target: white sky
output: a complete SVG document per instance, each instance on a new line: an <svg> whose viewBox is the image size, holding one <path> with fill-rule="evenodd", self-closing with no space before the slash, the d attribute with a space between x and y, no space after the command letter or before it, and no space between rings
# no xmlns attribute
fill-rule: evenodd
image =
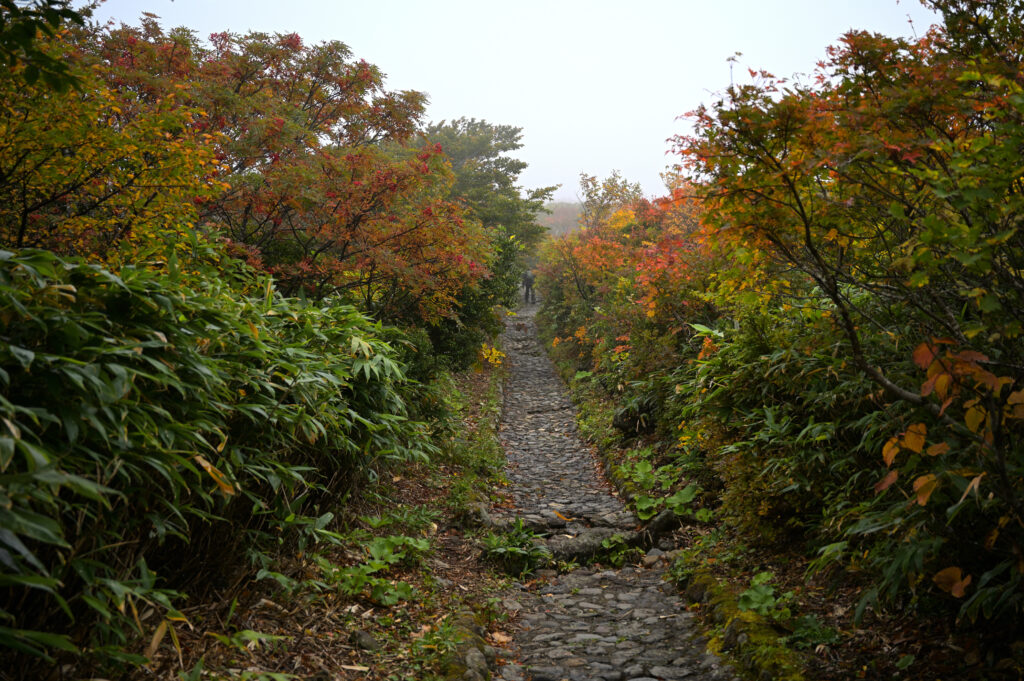
<svg viewBox="0 0 1024 681"><path fill-rule="evenodd" d="M850 28L903 36L923 34L936 18L915 0L517 0L503 3L480 0L107 0L95 18L135 24L143 10L159 15L164 28L187 26L203 37L218 31L296 32L306 41L340 40L387 75L387 88L420 90L430 96L428 115L431 121L465 116L523 128L524 147L514 154L530 164L520 179L526 188L562 184L555 198L570 201L576 196L580 171L604 177L617 168L630 181L639 181L649 196L664 193L659 174L673 162L666 139L687 129L678 118L729 85L729 56L742 52L733 74L737 83L748 81L747 68L765 69L780 77L811 72L829 45Z"/></svg>

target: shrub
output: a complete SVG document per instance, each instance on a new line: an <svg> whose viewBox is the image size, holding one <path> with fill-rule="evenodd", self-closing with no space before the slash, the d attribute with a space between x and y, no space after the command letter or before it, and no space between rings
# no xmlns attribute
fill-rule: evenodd
<svg viewBox="0 0 1024 681"><path fill-rule="evenodd" d="M270 280L255 280L239 269L213 276L125 267L116 275L100 267L38 251L0 252L0 414L4 425L0 437L0 565L4 587L0 594L0 646L37 656L77 652L94 660L138 662L143 658L125 651L164 620L181 621L177 605L184 593L215 587L248 559L266 566L274 549L330 538L331 508L345 491L387 463L423 459L430 451L419 425L406 418L403 396L406 381L390 347L380 339L382 329L348 306L301 305L276 295ZM160 616L144 620L138 614L151 607Z"/></svg>

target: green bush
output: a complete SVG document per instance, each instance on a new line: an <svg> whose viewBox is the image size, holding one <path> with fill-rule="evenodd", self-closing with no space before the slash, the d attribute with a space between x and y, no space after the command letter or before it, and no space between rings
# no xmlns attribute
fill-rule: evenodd
<svg viewBox="0 0 1024 681"><path fill-rule="evenodd" d="M539 567L548 563L551 557L549 550L542 544L537 541L539 536L530 529L524 526L521 518L516 518L515 523L502 532L491 532L482 538L484 556L504 569L511 574L520 577L531 573Z"/></svg>
<svg viewBox="0 0 1024 681"><path fill-rule="evenodd" d="M403 393L408 387L391 348L381 340L382 329L348 306L306 306L277 296L269 280L256 281L240 270L209 276L126 267L117 275L96 266L38 251L0 252L0 552L0 647L46 659L62 652L105 663L143 661L135 652L164 618L181 620L177 607L185 593L215 588L236 570L267 566L275 549L331 538L332 505L354 484L388 463L424 459L430 452L420 425L407 419Z"/></svg>

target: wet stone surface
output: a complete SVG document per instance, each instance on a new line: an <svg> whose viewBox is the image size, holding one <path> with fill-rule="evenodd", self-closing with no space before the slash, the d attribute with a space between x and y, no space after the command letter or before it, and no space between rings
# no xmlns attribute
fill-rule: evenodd
<svg viewBox="0 0 1024 681"><path fill-rule="evenodd" d="M633 681L686 679L690 681L731 680L738 678L720 659L707 651L673 586L663 580L664 563L656 549L638 567L632 566L612 571L589 565L560 576L549 570L528 586L520 586L505 599L506 606L517 613L515 642L519 662L498 667L493 678L505 681ZM535 305L524 307L509 321L503 341L510 373L506 386L501 438L509 463L506 472L515 509L494 509L493 516L497 524L512 522L517 517L556 544L595 533L636 530L638 521L615 496L599 472L597 460L576 432L573 407L539 342L534 322Z"/></svg>

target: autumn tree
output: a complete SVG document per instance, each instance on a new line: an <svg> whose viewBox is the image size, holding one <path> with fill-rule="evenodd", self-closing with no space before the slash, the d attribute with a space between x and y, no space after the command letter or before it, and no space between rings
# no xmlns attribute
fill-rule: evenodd
<svg viewBox="0 0 1024 681"><path fill-rule="evenodd" d="M78 76L72 72L69 64L53 54L39 40L39 35L52 39L66 24L83 25L87 13L73 8L69 0L35 0L28 2L13 0L0 0L0 58L10 67L18 67L15 72L17 78L32 86L41 78L46 85L55 90L62 91L71 86L79 87L81 83Z"/></svg>
<svg viewBox="0 0 1024 681"><path fill-rule="evenodd" d="M439 320L428 328L434 347L448 357L457 358L456 364L463 365L475 358L475 351L486 338L500 330L501 322L497 312L498 306L515 306L524 252L534 248L545 229L536 222L537 211L555 188L525 190L520 186L519 176L526 167L525 162L510 155L521 147L521 128L505 125L494 125L474 119L461 119L430 124L420 134L415 146L441 149L454 179L443 196L465 211L468 218L480 227L490 249L487 276L477 281L467 282L455 294L452 305L458 309L458 315Z"/></svg>
<svg viewBox="0 0 1024 681"><path fill-rule="evenodd" d="M718 244L739 253L752 278L776 280L764 293L777 298L787 295L782 284L798 283L801 296L823 312L842 339L850 364L876 384L882 396L905 409L904 424L877 455L885 467L853 536L890 526L890 540L877 542L877 563L887 565L881 590L891 595L926 566L939 588L965 601L965 614L994 613L1022 607L1018 561L1024 540L1024 512L1020 497L1023 480L1024 361L1020 343L1024 313L1024 243L1020 233L1023 183L1018 154L1024 139L1024 84L1018 68L1024 43L1024 19L1018 2L940 1L929 3L945 17L945 25L916 40L894 39L864 32L847 33L810 83L791 82L753 71L754 84L731 88L723 99L694 113L696 134L679 139L679 149L699 185Z"/></svg>
<svg viewBox="0 0 1024 681"><path fill-rule="evenodd" d="M635 207L644 199L639 183L628 182L618 171L614 171L604 181L582 172L580 176L580 190L583 196L578 215L580 229L591 232L586 235L570 235L552 240L549 245L547 259L559 260L579 299L589 306L599 281L606 279L606 275L628 262L628 256L621 251L626 246L621 237L631 235Z"/></svg>
<svg viewBox="0 0 1024 681"><path fill-rule="evenodd" d="M622 176L619 170L615 170L606 178L600 181L596 176L580 173L581 207L579 221L582 228L593 228L605 223L614 212L621 208L628 208L643 197L642 187L636 182L631 182Z"/></svg>
<svg viewBox="0 0 1024 681"><path fill-rule="evenodd" d="M195 195L200 228L224 235L235 252L274 274L284 293L317 298L339 295L356 301L382 319L431 319L454 313L453 296L465 285L486 275L490 249L478 223L448 196L453 179L437 145L411 146L421 123L425 98L421 93L387 91L379 69L354 57L340 41L308 46L296 35L214 33L206 46L188 29L163 30L153 16L144 16L139 27L124 26L83 36L83 46L101 65L109 87L120 95L119 108L128 113L172 101L201 113L188 126L216 156L215 177L223 190L212 196Z"/></svg>
<svg viewBox="0 0 1024 681"><path fill-rule="evenodd" d="M113 265L145 255L136 249L121 250L120 244L188 244L188 234L198 218L193 201L211 196L217 187L214 182L214 149L207 146L193 124L201 112L170 95L144 108L126 106L122 93L106 84L73 45L58 38L35 48L67 67L79 85L71 91L55 91L46 79L27 84L14 77L0 79L0 241L7 248L40 247L68 254L86 255ZM16 77L29 67L23 63L12 70Z"/></svg>
<svg viewBox="0 0 1024 681"><path fill-rule="evenodd" d="M522 148L522 129L514 126L490 124L482 120L462 118L428 125L424 132L425 141L438 142L451 162L456 179L451 193L465 203L487 229L501 228L529 250L536 246L547 231L537 221L536 217L557 187L547 187L527 190L519 186L519 176L527 167L526 162L508 155Z"/></svg>

